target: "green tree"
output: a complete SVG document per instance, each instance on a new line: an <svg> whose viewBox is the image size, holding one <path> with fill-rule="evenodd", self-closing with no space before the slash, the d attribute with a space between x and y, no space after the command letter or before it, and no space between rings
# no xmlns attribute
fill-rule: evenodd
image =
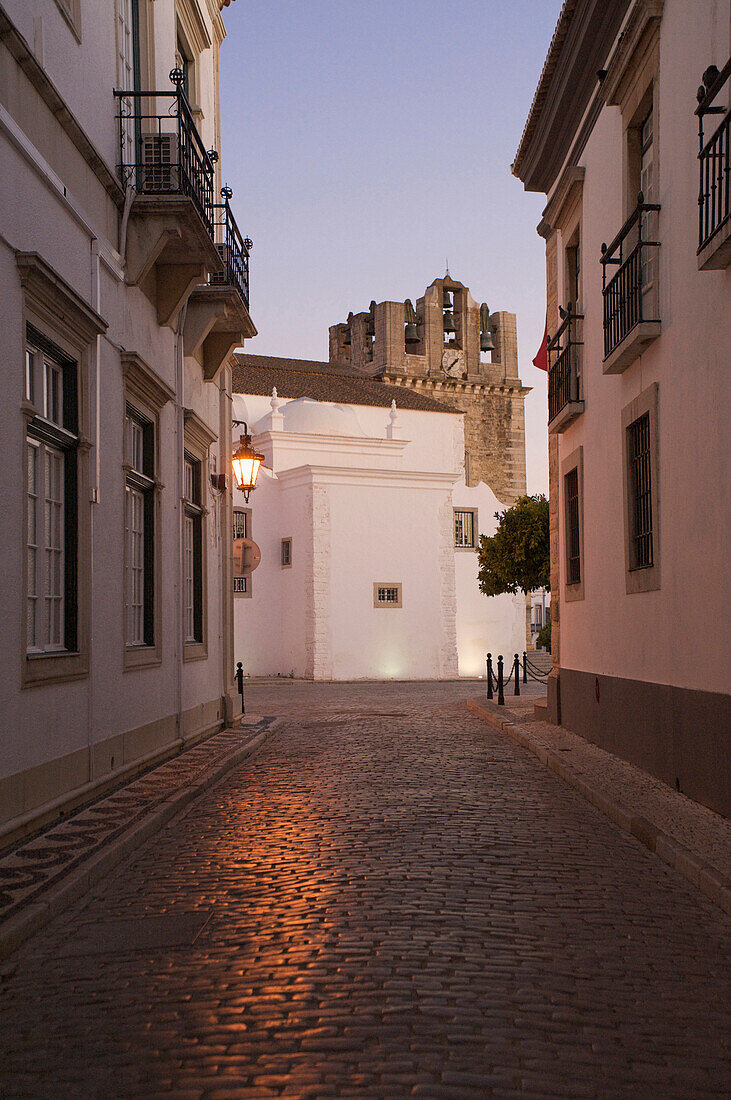
<svg viewBox="0 0 731 1100"><path fill-rule="evenodd" d="M496 515L498 527L492 538L481 534L478 555L479 566L478 581L480 589L489 596L520 591L526 593L542 587L550 588L550 560L549 509L547 497L540 495L519 497L513 506Z"/></svg>

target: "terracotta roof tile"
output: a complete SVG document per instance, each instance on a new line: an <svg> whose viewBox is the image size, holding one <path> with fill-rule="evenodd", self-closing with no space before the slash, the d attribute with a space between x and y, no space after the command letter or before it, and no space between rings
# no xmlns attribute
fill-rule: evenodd
<svg viewBox="0 0 731 1100"><path fill-rule="evenodd" d="M365 376L347 367L330 363L237 353L232 373L232 388L234 393L264 395L269 395L275 386L280 397L292 399L303 397L329 402L387 407L395 400L398 408L437 412L454 413L459 411L426 395L405 387L392 385Z"/></svg>

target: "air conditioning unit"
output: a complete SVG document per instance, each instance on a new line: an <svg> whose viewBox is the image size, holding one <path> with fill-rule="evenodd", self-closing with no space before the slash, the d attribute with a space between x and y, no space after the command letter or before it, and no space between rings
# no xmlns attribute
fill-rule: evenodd
<svg viewBox="0 0 731 1100"><path fill-rule="evenodd" d="M177 193L180 189L180 179L178 159L178 136L172 133L141 135L141 162L139 191L150 193Z"/></svg>
<svg viewBox="0 0 731 1100"><path fill-rule="evenodd" d="M209 279L210 285L228 285L228 261L229 251L227 243L217 243L215 247L224 265L224 270L217 273L211 274Z"/></svg>

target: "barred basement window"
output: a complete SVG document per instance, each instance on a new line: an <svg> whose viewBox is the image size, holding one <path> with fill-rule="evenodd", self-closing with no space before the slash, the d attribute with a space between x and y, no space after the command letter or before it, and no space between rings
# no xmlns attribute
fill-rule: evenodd
<svg viewBox="0 0 731 1100"><path fill-rule="evenodd" d="M650 413L646 413L627 427L630 505L629 513L631 519L630 532L630 569L647 568L653 566L652 492L650 440Z"/></svg>
<svg viewBox="0 0 731 1100"><path fill-rule="evenodd" d="M374 607L391 607L398 608L402 607L402 587L400 583L390 583L376 582L374 585Z"/></svg>
<svg viewBox="0 0 731 1100"><path fill-rule="evenodd" d="M234 594L247 594L247 585L248 577L241 575L235 575L233 578L233 590Z"/></svg>
<svg viewBox="0 0 731 1100"><path fill-rule="evenodd" d="M576 466L564 476L566 527L566 584L577 584L581 581L579 496L578 468Z"/></svg>
<svg viewBox="0 0 731 1100"><path fill-rule="evenodd" d="M456 548L462 548L475 549L475 544L476 514L471 510L454 510L454 544Z"/></svg>
<svg viewBox="0 0 731 1100"><path fill-rule="evenodd" d="M281 540L281 568L287 568L292 566L292 538L286 538Z"/></svg>

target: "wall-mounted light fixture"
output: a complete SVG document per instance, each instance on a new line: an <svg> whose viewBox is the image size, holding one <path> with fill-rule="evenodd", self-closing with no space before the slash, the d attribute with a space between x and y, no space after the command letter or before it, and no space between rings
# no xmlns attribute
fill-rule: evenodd
<svg viewBox="0 0 731 1100"><path fill-rule="evenodd" d="M234 423L243 427L244 431L240 436L240 443L232 458L232 463L234 475L238 489L244 493L244 500L248 503L250 493L256 486L259 468L264 459L264 455L258 453L253 449L250 436L246 422L234 421Z"/></svg>

